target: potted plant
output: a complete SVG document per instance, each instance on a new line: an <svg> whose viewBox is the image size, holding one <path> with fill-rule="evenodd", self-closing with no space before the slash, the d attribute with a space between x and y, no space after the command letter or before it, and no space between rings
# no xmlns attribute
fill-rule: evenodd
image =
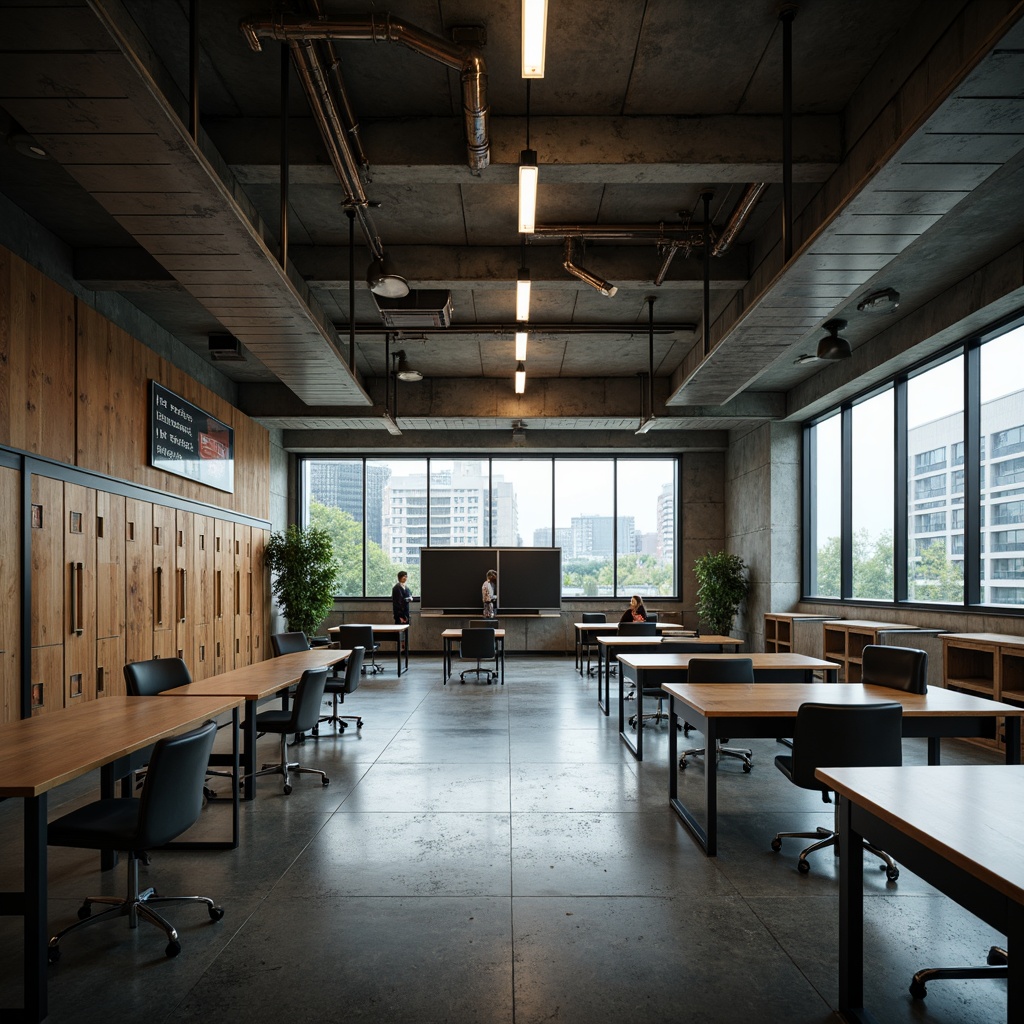
<svg viewBox="0 0 1024 1024"><path fill-rule="evenodd" d="M289 631L302 631L310 638L333 606L336 580L340 567L334 553L331 537L324 529L317 527L303 527L293 524L286 531L272 534L266 548L265 561L273 574L272 591L280 606Z"/></svg>
<svg viewBox="0 0 1024 1024"><path fill-rule="evenodd" d="M699 619L713 634L725 636L729 635L738 609L748 594L749 583L745 575L746 565L739 556L723 552L713 553L709 552L694 562L694 572L698 585L696 607Z"/></svg>

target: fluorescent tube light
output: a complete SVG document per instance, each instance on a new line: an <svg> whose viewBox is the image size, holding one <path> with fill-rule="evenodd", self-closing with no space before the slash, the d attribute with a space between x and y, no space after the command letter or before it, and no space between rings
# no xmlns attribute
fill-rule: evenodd
<svg viewBox="0 0 1024 1024"><path fill-rule="evenodd" d="M543 78L545 67L547 0L522 0L522 78Z"/></svg>
<svg viewBox="0 0 1024 1024"><path fill-rule="evenodd" d="M525 322L529 320L531 282L528 268L524 267L518 271L516 305L516 321Z"/></svg>
<svg viewBox="0 0 1024 1024"><path fill-rule="evenodd" d="M538 176L537 154L535 150L527 149L522 151L519 167L519 222L518 229L520 233L531 234L535 232Z"/></svg>
<svg viewBox="0 0 1024 1024"><path fill-rule="evenodd" d="M525 366L523 362L519 361L516 368L515 375L515 394L523 394L525 391L525 385L526 377Z"/></svg>
<svg viewBox="0 0 1024 1024"><path fill-rule="evenodd" d="M517 331L515 334L515 358L518 362L522 362L527 356L527 349L528 335L526 331Z"/></svg>

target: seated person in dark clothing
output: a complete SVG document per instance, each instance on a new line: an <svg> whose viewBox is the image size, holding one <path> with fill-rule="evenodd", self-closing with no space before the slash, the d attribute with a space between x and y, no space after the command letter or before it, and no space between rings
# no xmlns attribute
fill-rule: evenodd
<svg viewBox="0 0 1024 1024"><path fill-rule="evenodd" d="M619 621L620 623L635 622L642 622L647 621L647 613L641 598L637 595L632 595L630 602L630 606L623 614Z"/></svg>

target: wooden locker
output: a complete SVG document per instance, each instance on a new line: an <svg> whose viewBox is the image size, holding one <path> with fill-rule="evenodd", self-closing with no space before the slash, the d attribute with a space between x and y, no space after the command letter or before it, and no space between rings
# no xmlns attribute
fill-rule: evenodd
<svg viewBox="0 0 1024 1024"><path fill-rule="evenodd" d="M214 645L215 671L218 675L234 667L234 524L229 521L217 519L215 523L214 590Z"/></svg>
<svg viewBox="0 0 1024 1024"><path fill-rule="evenodd" d="M153 565L153 507L151 502L128 498L125 509L125 662L147 661L153 657L154 609L155 595Z"/></svg>
<svg viewBox="0 0 1024 1024"><path fill-rule="evenodd" d="M194 513L192 517L192 563L190 576L188 605L192 638L192 662L189 666L195 680L203 679L215 674L216 661L214 643L215 565L216 531L213 517Z"/></svg>
<svg viewBox="0 0 1024 1024"><path fill-rule="evenodd" d="M175 554L176 521L174 510L166 506L154 504L152 508L152 567L153 578L152 625L153 649L151 657L177 657L176 589Z"/></svg>
<svg viewBox="0 0 1024 1024"><path fill-rule="evenodd" d="M0 532L0 723L18 720L21 716L20 673L21 585L20 530L9 528ZM0 515L7 524L14 524L21 521L21 475L19 471L6 467L0 467Z"/></svg>
<svg viewBox="0 0 1024 1024"><path fill-rule="evenodd" d="M269 656L267 649L269 642L267 631L269 620L269 606L267 600L269 585L264 557L268 534L265 530L254 528L252 532L252 596L251 623L253 662L259 662Z"/></svg>
<svg viewBox="0 0 1024 1024"><path fill-rule="evenodd" d="M30 539L31 579L31 667L30 708L33 715L62 709L64 702L63 676L64 600L65 579L64 566L64 494L62 482L34 474L31 480Z"/></svg>
<svg viewBox="0 0 1024 1024"><path fill-rule="evenodd" d="M251 527L236 523L234 527L234 598L235 606L234 667L250 665L252 661L251 612L252 606L251 555Z"/></svg>
<svg viewBox="0 0 1024 1024"><path fill-rule="evenodd" d="M124 661L126 608L125 588L126 584L125 558L126 554L126 498L104 491L96 491L96 688L97 696L125 694L122 670Z"/></svg>
<svg viewBox="0 0 1024 1024"><path fill-rule="evenodd" d="M65 589L64 612L66 628L64 640L64 703L66 707L96 698L96 628L97 620L96 597L96 491L90 487L64 482L64 563Z"/></svg>

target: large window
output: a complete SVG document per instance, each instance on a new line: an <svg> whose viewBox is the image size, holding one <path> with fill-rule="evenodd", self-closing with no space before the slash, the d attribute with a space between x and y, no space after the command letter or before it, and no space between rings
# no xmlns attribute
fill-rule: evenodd
<svg viewBox="0 0 1024 1024"><path fill-rule="evenodd" d="M848 402L805 427L805 538L804 594L815 597L975 606L1019 606L1024 587L1024 380L1024 320L969 340L928 363L894 379L889 389Z"/></svg>
<svg viewBox="0 0 1024 1024"><path fill-rule="evenodd" d="M676 595L677 465L676 459L477 458L433 459L309 458L302 460L302 521L323 526L331 533L342 568L337 586L340 597L388 597L399 569L407 570L413 595L420 593L420 549L427 546L556 546L562 549L564 597L672 596Z"/></svg>

